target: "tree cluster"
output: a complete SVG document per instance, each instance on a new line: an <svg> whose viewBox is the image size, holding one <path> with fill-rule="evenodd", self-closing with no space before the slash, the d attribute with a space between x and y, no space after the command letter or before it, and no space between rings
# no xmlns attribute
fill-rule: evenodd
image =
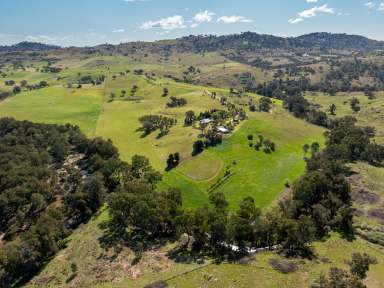
<svg viewBox="0 0 384 288"><path fill-rule="evenodd" d="M10 287L16 280L22 280L31 276L39 269L48 258L52 256L62 247L61 240L68 235L71 230L94 214L103 203L106 193L112 189L116 171L121 164L116 148L109 142L99 139L89 140L80 132L78 127L69 125L64 126L36 124L26 121L18 121L4 117L0 122L0 231L5 242L0 249L0 287Z"/></svg>
<svg viewBox="0 0 384 288"><path fill-rule="evenodd" d="M143 130L145 135L147 135L159 129L160 131L159 137L166 135L169 131L170 127L176 125L177 121L176 119L171 118L159 115L146 115L141 117L140 116L139 120L142 126L141 130Z"/></svg>
<svg viewBox="0 0 384 288"><path fill-rule="evenodd" d="M184 98L179 98L172 96L171 95L170 100L167 104L166 103L167 107L172 108L185 106L187 104L187 100Z"/></svg>

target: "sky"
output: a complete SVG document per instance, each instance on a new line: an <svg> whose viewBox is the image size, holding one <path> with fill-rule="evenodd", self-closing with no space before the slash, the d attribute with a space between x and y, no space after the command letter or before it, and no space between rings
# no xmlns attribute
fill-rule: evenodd
<svg viewBox="0 0 384 288"><path fill-rule="evenodd" d="M139 40L148 41L163 39L170 39L187 35L208 34L222 35L249 31L280 36L296 36L313 32L327 32L356 34L379 40L384 40L384 0L216 0L0 0L0 45L8 45L23 41L30 41L67 46L90 46L106 43L114 44Z"/></svg>

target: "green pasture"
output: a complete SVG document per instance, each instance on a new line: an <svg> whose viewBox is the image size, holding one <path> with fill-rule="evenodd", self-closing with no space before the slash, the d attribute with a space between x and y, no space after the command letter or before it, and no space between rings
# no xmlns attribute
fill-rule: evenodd
<svg viewBox="0 0 384 288"><path fill-rule="evenodd" d="M321 93L309 94L306 98L312 102L320 105L321 109L328 112L330 104L335 104L337 108L336 113L336 117L340 117L350 115L356 117L359 125L366 126L372 126L376 128L376 140L381 143L384 143L384 92L380 92L376 94L376 98L371 100L362 93L340 93L335 96L326 95ZM361 110L356 113L352 111L350 102L353 97L357 98L360 102Z"/></svg>

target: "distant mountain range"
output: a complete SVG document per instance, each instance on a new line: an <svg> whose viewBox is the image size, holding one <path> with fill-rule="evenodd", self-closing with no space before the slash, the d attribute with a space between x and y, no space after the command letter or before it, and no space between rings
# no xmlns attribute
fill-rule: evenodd
<svg viewBox="0 0 384 288"><path fill-rule="evenodd" d="M342 34L336 34L321 32L308 34L297 37L287 37L287 38L270 35L264 35L251 32L244 32L246 33L220 36L190 36L181 38L176 40L177 46L188 47L193 50L207 50L212 51L233 49L247 51L254 51L262 49L270 49L293 50L301 49L304 50L342 50L366 52L376 50L384 50L384 41L372 40L363 36Z"/></svg>
<svg viewBox="0 0 384 288"><path fill-rule="evenodd" d="M137 48L148 49L154 52L159 49L162 50L173 50L195 52L232 50L243 51L255 51L263 49L298 50L320 50L318 51L341 50L367 52L378 50L384 50L384 41L373 40L359 35L337 34L321 32L308 34L297 37L281 37L270 35L265 35L252 32L243 32L245 33L220 36L208 35L188 36L172 40L162 40L154 42L132 42L115 45L106 44L84 49L104 49L111 50L124 48L128 50ZM0 52L31 51L46 51L61 48L58 46L32 42L22 42L17 44L9 46L0 46Z"/></svg>
<svg viewBox="0 0 384 288"><path fill-rule="evenodd" d="M11 52L30 51L45 51L57 49L61 48L59 46L44 44L43 43L31 42L24 41L14 45L6 46L0 46L0 52Z"/></svg>

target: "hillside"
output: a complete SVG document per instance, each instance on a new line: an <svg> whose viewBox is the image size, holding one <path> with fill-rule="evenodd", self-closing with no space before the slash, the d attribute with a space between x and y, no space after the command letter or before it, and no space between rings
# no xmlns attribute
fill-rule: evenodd
<svg viewBox="0 0 384 288"><path fill-rule="evenodd" d="M291 38L246 33L222 36L193 36L153 42L138 42L82 48L63 48L27 43L6 51L0 61L0 117L13 117L9 125L0 125L6 138L0 138L1 166L8 167L7 158L15 162L15 172L0 174L0 178L14 190L0 190L0 204L11 211L0 228L0 284L33 287L247 287L307 287L332 268L338 267L338 278L369 287L379 288L383 280L382 212L382 168L384 164L383 124L384 59L380 53L384 43L353 35L317 33ZM361 257L371 265L366 277L358 277L349 270L351 257ZM45 203L34 192L34 188L46 188L41 182L51 183L64 167L70 176L51 189L41 189ZM38 218L56 208L62 217L56 231L54 221ZM44 178L33 169L34 162L49 175ZM103 185L87 185L88 178L98 178ZM27 166L33 178L23 174L22 166ZM21 180L12 182L14 174L20 172ZM25 195L23 182L32 183ZM74 155L86 157L74 162L70 161ZM23 157L23 149L27 149L29 157ZM79 183L72 189L71 182Z"/></svg>
<svg viewBox="0 0 384 288"><path fill-rule="evenodd" d="M60 47L55 45L51 45L40 43L34 42L30 42L24 41L26 42L21 42L13 45L7 46L0 46L0 52L26 52L30 51L39 52L60 49Z"/></svg>

